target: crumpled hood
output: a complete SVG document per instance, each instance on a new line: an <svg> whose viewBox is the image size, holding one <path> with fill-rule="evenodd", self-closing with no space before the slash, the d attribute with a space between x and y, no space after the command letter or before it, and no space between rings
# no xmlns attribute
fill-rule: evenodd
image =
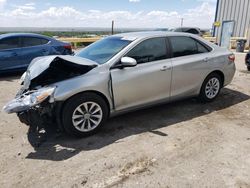
<svg viewBox="0 0 250 188"><path fill-rule="evenodd" d="M68 62L74 63L79 65L90 66L97 66L98 64L93 61L83 58L77 56L63 55L51 55L53 56L48 56L40 57L33 59L29 66L27 70L29 73L29 77L31 80L35 78L39 75L44 71L49 68L50 64L57 58L64 60Z"/></svg>
<svg viewBox="0 0 250 188"><path fill-rule="evenodd" d="M98 64L90 60L76 56L64 55L55 55L51 56L47 56L35 58L30 64L26 72L26 74L24 80L24 88L28 89L28 88L32 82L32 80L37 83L34 83L33 86L41 85L41 86L50 84L56 82L60 81L84 74L86 73L95 67L99 65Z"/></svg>

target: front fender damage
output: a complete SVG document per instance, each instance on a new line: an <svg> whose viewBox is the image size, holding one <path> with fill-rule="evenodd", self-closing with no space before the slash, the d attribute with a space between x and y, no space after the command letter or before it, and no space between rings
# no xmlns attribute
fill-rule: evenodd
<svg viewBox="0 0 250 188"><path fill-rule="evenodd" d="M58 110L56 110L57 103L53 99L54 92L56 89L56 83L79 76L85 74L97 66L97 63L89 60L78 57L72 56L45 56L47 57L38 58L34 59L28 68L22 79L22 86L20 90L17 94L15 98L4 106L3 110L8 113L16 113L18 116L21 122L30 125L33 123L42 124L46 124L50 122L56 123Z"/></svg>

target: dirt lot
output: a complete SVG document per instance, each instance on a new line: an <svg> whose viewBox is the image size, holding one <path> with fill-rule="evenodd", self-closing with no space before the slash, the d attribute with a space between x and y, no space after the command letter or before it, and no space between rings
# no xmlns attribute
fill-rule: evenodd
<svg viewBox="0 0 250 188"><path fill-rule="evenodd" d="M102 132L92 137L81 139L75 139L64 135L52 134L55 136L48 136L48 140L39 145L34 137L28 131L28 127L20 123L15 115L10 115L0 112L0 151L1 155L0 162L0 187L7 187L126 187L220 187L250 187L250 73L247 72L243 62L244 54L237 54L237 70L235 78L232 84L223 90L221 94L215 102L208 104L201 104L193 99L173 103L131 113L109 120ZM13 98L19 86L18 81L19 76L5 76L0 79L0 107Z"/></svg>

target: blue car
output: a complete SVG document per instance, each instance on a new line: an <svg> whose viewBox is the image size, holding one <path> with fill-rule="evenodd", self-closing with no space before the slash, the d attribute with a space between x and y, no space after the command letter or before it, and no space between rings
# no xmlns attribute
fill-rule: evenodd
<svg viewBox="0 0 250 188"><path fill-rule="evenodd" d="M69 55L73 54L71 45L70 43L62 42L52 38L45 36L36 34L24 33L16 33L14 34L4 34L0 35L0 73L7 72L21 71L26 69L32 60L37 57L51 55Z"/></svg>

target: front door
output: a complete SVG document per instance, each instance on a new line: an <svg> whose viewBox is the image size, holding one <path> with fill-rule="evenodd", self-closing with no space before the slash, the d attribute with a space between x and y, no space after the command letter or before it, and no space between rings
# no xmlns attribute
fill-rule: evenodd
<svg viewBox="0 0 250 188"><path fill-rule="evenodd" d="M125 109L132 107L137 107L148 104L163 100L165 101L169 99L170 94L170 90L172 69L171 60L168 58L167 51L166 39L162 37L160 38L154 38L143 41L124 56L131 57L136 59L138 64L134 67L129 67L121 69L112 69L111 72L112 79L115 108L117 111Z"/></svg>

